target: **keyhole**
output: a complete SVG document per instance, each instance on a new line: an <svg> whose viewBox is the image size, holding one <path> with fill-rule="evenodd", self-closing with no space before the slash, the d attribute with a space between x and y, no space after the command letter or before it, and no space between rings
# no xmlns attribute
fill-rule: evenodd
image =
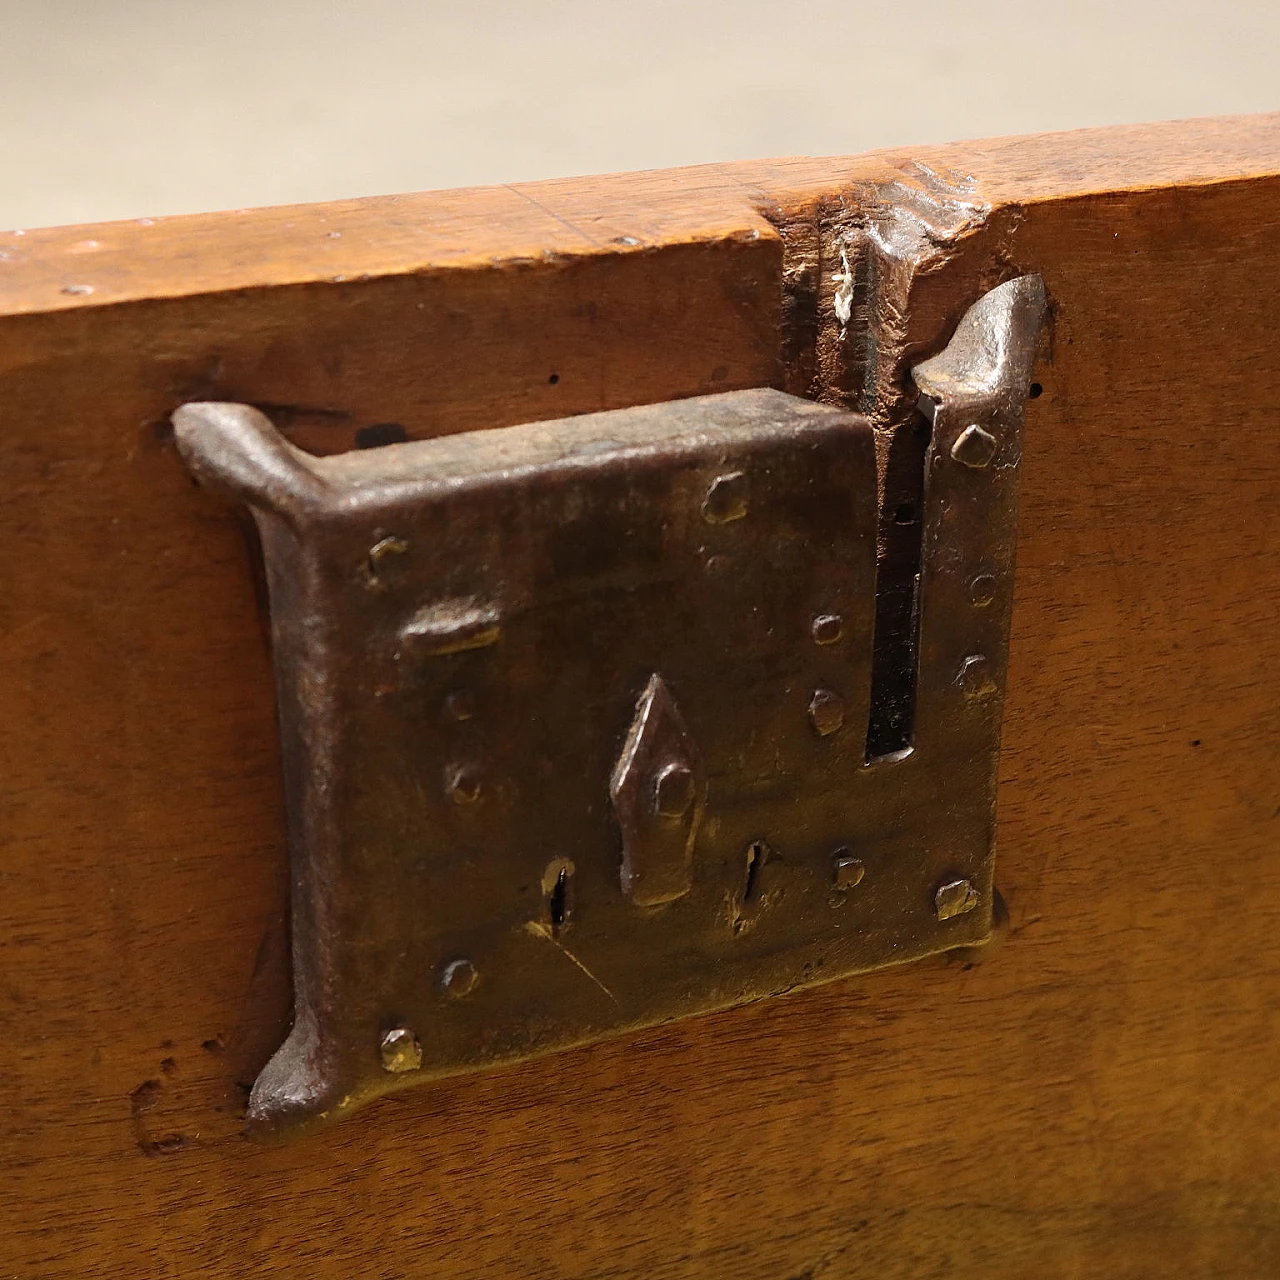
<svg viewBox="0 0 1280 1280"><path fill-rule="evenodd" d="M546 915L553 937L558 937L569 925L573 912L573 864L567 859L555 859L547 868L541 881L545 897Z"/></svg>
<svg viewBox="0 0 1280 1280"><path fill-rule="evenodd" d="M558 874L548 900L548 913L553 932L557 935L565 923L567 916L567 891L568 877L566 872L561 870Z"/></svg>
<svg viewBox="0 0 1280 1280"><path fill-rule="evenodd" d="M762 841L756 841L748 846L746 856L746 874L743 893L744 905L754 903L758 898L760 890L760 872L767 859L769 851L768 846Z"/></svg>

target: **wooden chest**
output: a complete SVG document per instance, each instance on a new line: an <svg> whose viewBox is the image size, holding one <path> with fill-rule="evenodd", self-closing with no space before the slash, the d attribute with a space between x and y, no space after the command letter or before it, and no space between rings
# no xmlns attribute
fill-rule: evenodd
<svg viewBox="0 0 1280 1280"><path fill-rule="evenodd" d="M0 743L0 1275L19 1277L448 1277L452 1280L834 1280L845 1277L1269 1277L1280 1274L1280 352L1280 115L990 141L847 159L802 159L0 235L0 543ZM289 866L277 710L257 553L236 510L191 483L169 417L185 401L257 405L295 446L320 454L761 387L860 412L885 440L914 366L941 351L976 297L1027 272L1043 278L1049 313L1026 412L1012 625L1000 761L995 878L1009 916L999 949L942 955L397 1093L323 1131L274 1147L241 1136L249 1087L290 1028ZM896 473L881 457L881 503L894 510Z"/></svg>

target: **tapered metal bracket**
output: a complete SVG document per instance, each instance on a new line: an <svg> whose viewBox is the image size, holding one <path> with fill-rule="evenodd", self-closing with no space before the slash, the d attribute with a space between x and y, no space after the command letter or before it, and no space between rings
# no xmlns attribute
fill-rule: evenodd
<svg viewBox="0 0 1280 1280"><path fill-rule="evenodd" d="M867 760L878 518L872 428L861 416L761 389L314 458L292 447L261 412L243 404L187 404L174 415L179 448L194 474L249 504L259 527L268 583L293 867L294 1029L253 1086L250 1133L277 1140L328 1122L404 1084L496 1064L983 940L991 928L995 773L1008 634L1021 416L1045 299L1038 277L1022 277L988 294L963 319L949 348L914 371L935 434L927 457L915 721L908 749Z"/></svg>

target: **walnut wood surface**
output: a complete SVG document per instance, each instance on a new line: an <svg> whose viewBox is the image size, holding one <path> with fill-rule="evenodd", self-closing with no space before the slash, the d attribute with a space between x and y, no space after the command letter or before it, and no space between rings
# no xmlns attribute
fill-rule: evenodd
<svg viewBox="0 0 1280 1280"><path fill-rule="evenodd" d="M0 602L0 1276L330 1276L834 1280L838 1277L1269 1277L1280 1273L1280 470L1279 461L1280 115L1007 140L852 159L787 161L0 236L0 532L6 563ZM422 436L766 383L887 412L884 392L915 353L935 350L981 287L1022 270L1043 273L1055 315L1029 412L996 876L1013 916L1008 941L987 962L908 966L390 1099L295 1147L259 1149L238 1135L245 1087L288 1027L286 864L271 678L250 553L234 512L192 486L174 452L166 415L190 397L270 405L300 443L330 452L382 423ZM953 210L950 232L929 213L901 272L882 261L870 309L909 305L890 345L851 365L830 314L834 244L902 194Z"/></svg>

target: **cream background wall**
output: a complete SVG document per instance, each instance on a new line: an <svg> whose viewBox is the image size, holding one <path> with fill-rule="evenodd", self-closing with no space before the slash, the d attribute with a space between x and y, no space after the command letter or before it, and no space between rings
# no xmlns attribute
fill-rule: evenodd
<svg viewBox="0 0 1280 1280"><path fill-rule="evenodd" d="M1280 4L1275 0L1138 0L1030 2L917 0L912 5L828 0L640 0L420 1L209 0L0 0L0 226L17 227L301 201L793 153L837 154L895 145L1143 120L1274 109L1280 105Z"/></svg>

